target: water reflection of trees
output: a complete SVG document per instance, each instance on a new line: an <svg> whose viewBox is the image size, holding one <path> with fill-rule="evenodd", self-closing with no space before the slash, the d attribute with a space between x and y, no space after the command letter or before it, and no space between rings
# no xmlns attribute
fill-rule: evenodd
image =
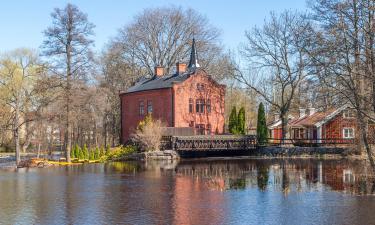
<svg viewBox="0 0 375 225"><path fill-rule="evenodd" d="M346 193L363 195L368 194L374 194L375 188L374 180L371 177L371 172L362 161L334 160L292 159L276 159L272 160L253 159L249 160L242 160L198 161L182 162L174 169L177 175L182 176L193 177L204 184L209 188L219 190L242 189L255 187L262 192L270 188L287 194L292 191L296 192L309 191L325 188Z"/></svg>

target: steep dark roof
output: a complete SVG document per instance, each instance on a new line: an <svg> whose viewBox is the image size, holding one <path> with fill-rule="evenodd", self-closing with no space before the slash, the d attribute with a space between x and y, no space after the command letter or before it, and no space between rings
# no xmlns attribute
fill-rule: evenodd
<svg viewBox="0 0 375 225"><path fill-rule="evenodd" d="M195 40L193 37L192 43L190 59L187 72L181 74L177 74L161 76L152 76L154 77L148 79L144 78L141 78L136 84L131 87L125 92L123 93L130 93L149 90L168 88L171 88L173 85L173 83L177 83L185 81L186 79L190 77L190 75L195 73L199 68L198 57L196 48L195 44Z"/></svg>
<svg viewBox="0 0 375 225"><path fill-rule="evenodd" d="M189 69L196 68L200 67L198 61L198 56L195 44L195 40L193 37L192 44L190 58L190 60L188 66Z"/></svg>
<svg viewBox="0 0 375 225"><path fill-rule="evenodd" d="M195 73L195 70L191 70L182 74L178 74L159 76L161 77L155 76L154 77L147 79L142 79L136 83L125 92L123 93L130 93L148 90L160 89L167 88L171 88L174 82L175 83L179 83L184 81L189 78L191 74Z"/></svg>

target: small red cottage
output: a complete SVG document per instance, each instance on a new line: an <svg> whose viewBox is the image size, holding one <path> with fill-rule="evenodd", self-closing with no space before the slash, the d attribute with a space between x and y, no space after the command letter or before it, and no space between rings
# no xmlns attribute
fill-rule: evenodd
<svg viewBox="0 0 375 225"><path fill-rule="evenodd" d="M195 134L199 135L216 134L220 134L224 132L224 110L225 86L218 83L209 76L204 70L200 68L195 47L195 40L193 39L192 47L189 65L181 63L176 63L176 73L169 75L165 75L163 67L156 67L154 75L150 78L144 78L140 80L133 86L129 88L126 92L120 93L121 107L121 143L126 142L139 123L148 113L152 114L153 118L160 119L168 127L180 128L189 127L194 129Z"/></svg>
<svg viewBox="0 0 375 225"><path fill-rule="evenodd" d="M322 112L318 112L313 108L309 108L307 114L305 109L300 109L299 118L289 117L287 138L295 141L302 140L313 140L317 143L322 143L332 141L342 143L349 143L357 137L357 124L354 110L347 106L343 106L337 109L331 109ZM281 139L282 135L281 128L281 120L276 120L268 126L270 133L270 138L275 139Z"/></svg>

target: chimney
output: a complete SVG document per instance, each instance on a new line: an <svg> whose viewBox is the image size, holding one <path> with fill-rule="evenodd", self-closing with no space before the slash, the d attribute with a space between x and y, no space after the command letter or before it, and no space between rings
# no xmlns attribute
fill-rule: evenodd
<svg viewBox="0 0 375 225"><path fill-rule="evenodd" d="M316 111L316 109L312 107L311 107L307 110L309 110L309 115L313 115Z"/></svg>
<svg viewBox="0 0 375 225"><path fill-rule="evenodd" d="M185 72L186 72L187 65L184 63L178 63L180 62L176 63L176 70L177 74L181 74Z"/></svg>
<svg viewBox="0 0 375 225"><path fill-rule="evenodd" d="M155 75L156 77L160 77L164 75L164 67L160 66L156 66L155 69Z"/></svg>
<svg viewBox="0 0 375 225"><path fill-rule="evenodd" d="M306 109L304 108L299 108L299 118L301 118L305 116L306 116Z"/></svg>

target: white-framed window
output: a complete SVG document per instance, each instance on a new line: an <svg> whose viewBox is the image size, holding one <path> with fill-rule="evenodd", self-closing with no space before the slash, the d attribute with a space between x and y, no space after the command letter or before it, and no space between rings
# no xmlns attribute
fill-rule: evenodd
<svg viewBox="0 0 375 225"><path fill-rule="evenodd" d="M139 103L139 115L142 116L144 115L144 103L145 102L141 101Z"/></svg>
<svg viewBox="0 0 375 225"><path fill-rule="evenodd" d="M343 128L343 138L345 139L349 139L354 138L354 128Z"/></svg>
<svg viewBox="0 0 375 225"><path fill-rule="evenodd" d="M350 109L347 109L343 111L343 118L354 118L355 116L354 110Z"/></svg>

